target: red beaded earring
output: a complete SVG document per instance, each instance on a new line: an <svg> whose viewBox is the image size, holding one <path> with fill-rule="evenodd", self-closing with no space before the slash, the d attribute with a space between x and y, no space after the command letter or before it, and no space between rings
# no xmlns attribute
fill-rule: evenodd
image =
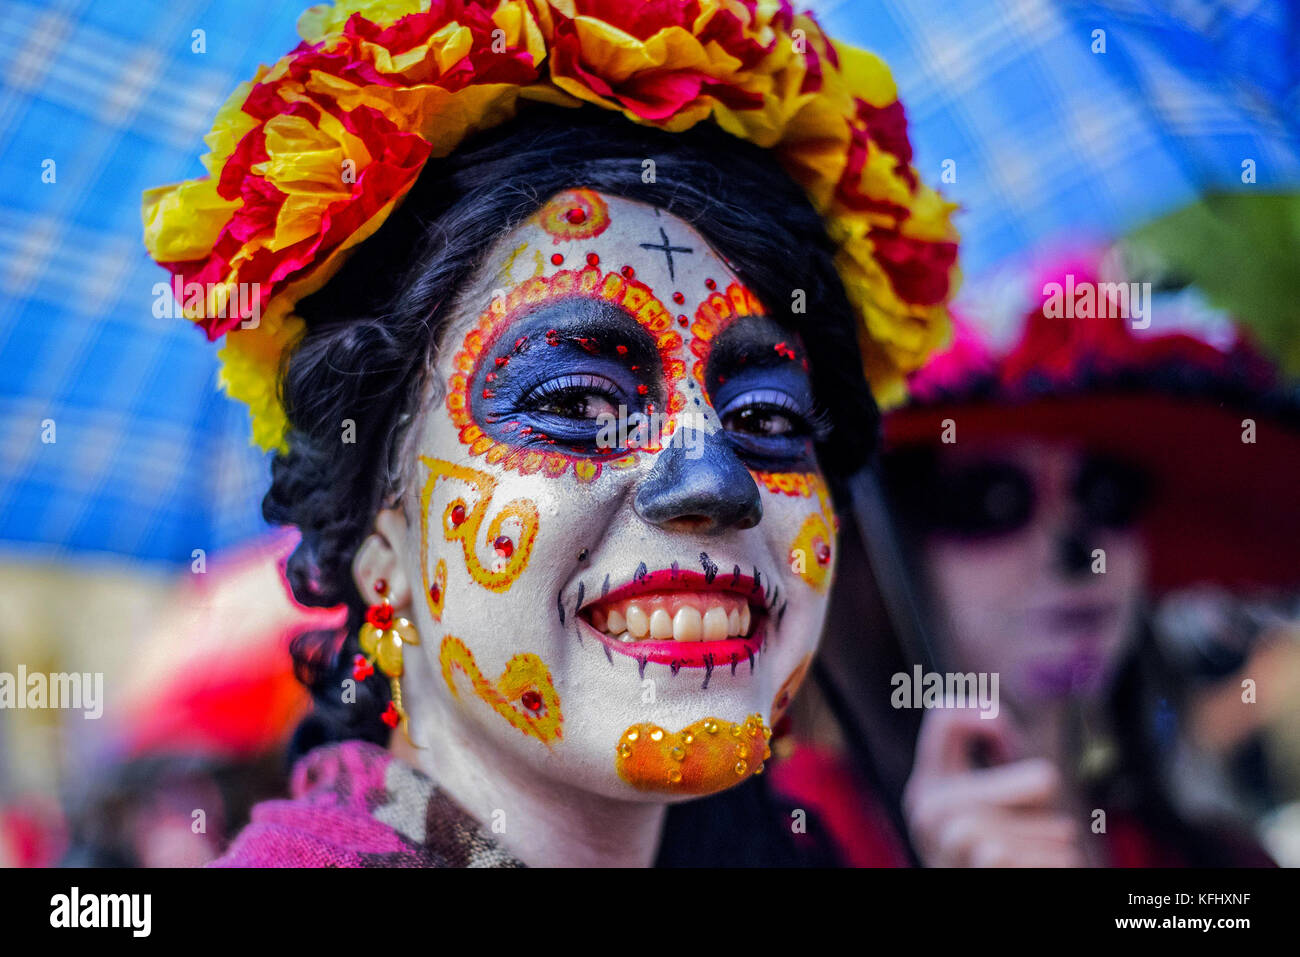
<svg viewBox="0 0 1300 957"><path fill-rule="evenodd" d="M374 583L374 590L382 598L381 602L368 607L364 622L359 633L359 643L364 654L355 656L353 667L353 678L359 682L373 674L376 662L382 673L390 679L392 698L387 709L381 717L388 727L395 728L400 722L409 742L408 717L403 705L399 678L403 675L403 645L419 645L419 635L413 623L407 618L395 616L388 594L388 584L383 578Z"/></svg>

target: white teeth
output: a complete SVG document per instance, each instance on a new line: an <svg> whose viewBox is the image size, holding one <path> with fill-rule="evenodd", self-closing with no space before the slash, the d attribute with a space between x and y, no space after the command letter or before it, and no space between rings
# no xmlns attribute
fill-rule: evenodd
<svg viewBox="0 0 1300 957"><path fill-rule="evenodd" d="M722 640L728 636L728 616L721 606L713 606L703 615L702 626L703 640L708 641Z"/></svg>
<svg viewBox="0 0 1300 957"><path fill-rule="evenodd" d="M628 626L627 622L623 614L617 610L611 610L608 614L606 625L595 625L598 629L607 631L612 634L616 635L627 630ZM595 624L595 615L593 615L593 624Z"/></svg>
<svg viewBox="0 0 1300 957"><path fill-rule="evenodd" d="M700 641L702 633L702 617L697 608L684 604L677 612L673 619L672 636L676 641Z"/></svg>
<svg viewBox="0 0 1300 957"><path fill-rule="evenodd" d="M642 639L648 635L650 627L649 618L639 605L629 605L626 612L626 621L627 629L634 638Z"/></svg>
<svg viewBox="0 0 1300 957"><path fill-rule="evenodd" d="M753 614L748 604L738 596L724 595L719 597L705 596L679 597L670 593L663 595L653 594L640 599L600 605L592 608L588 620L593 627L619 641L657 640L696 641L720 641L749 634L753 621Z"/></svg>
<svg viewBox="0 0 1300 957"><path fill-rule="evenodd" d="M672 619L665 609L657 608L650 617L649 628L651 638L658 640L663 640L671 638L673 634L673 628Z"/></svg>

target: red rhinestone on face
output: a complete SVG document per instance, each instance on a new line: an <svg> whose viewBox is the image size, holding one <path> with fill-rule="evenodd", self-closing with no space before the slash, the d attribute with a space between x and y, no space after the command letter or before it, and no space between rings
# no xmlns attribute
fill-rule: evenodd
<svg viewBox="0 0 1300 957"><path fill-rule="evenodd" d="M599 255L593 252L586 254L586 261L588 265L595 266L599 264L600 260Z"/></svg>
<svg viewBox="0 0 1300 957"><path fill-rule="evenodd" d="M814 543L815 557L819 564L824 565L829 563L831 556L831 550L828 544L819 540Z"/></svg>
<svg viewBox="0 0 1300 957"><path fill-rule="evenodd" d="M464 523L466 519L466 511L463 504L458 503L451 508L450 518L453 526L458 526Z"/></svg>
<svg viewBox="0 0 1300 957"><path fill-rule="evenodd" d="M685 298L683 293L679 291L674 292L672 298L675 303L680 304L684 302Z"/></svg>
<svg viewBox="0 0 1300 957"><path fill-rule="evenodd" d="M433 603L438 604L441 600L441 590L438 584L434 583L430 588L430 597Z"/></svg>
<svg viewBox="0 0 1300 957"><path fill-rule="evenodd" d="M498 537L494 542L494 549L498 555L507 559L512 556L514 548L514 542L508 537L503 535Z"/></svg>
<svg viewBox="0 0 1300 957"><path fill-rule="evenodd" d="M711 290L715 290L717 287L716 281L711 278L707 278L705 282L706 287Z"/></svg>
<svg viewBox="0 0 1300 957"><path fill-rule="evenodd" d="M551 256L551 263L554 265L559 265L563 263L564 259L563 254L556 253Z"/></svg>
<svg viewBox="0 0 1300 957"><path fill-rule="evenodd" d="M682 327L686 327L688 324L688 318L684 315L679 315L677 318L678 324Z"/></svg>
<svg viewBox="0 0 1300 957"><path fill-rule="evenodd" d="M635 271L633 267L629 265L624 265L620 270L622 275L626 278L630 279L635 277Z"/></svg>
<svg viewBox="0 0 1300 957"><path fill-rule="evenodd" d="M543 702L540 693L534 690L529 690L524 692L521 698L521 702L526 709L535 713L541 709Z"/></svg>
<svg viewBox="0 0 1300 957"><path fill-rule="evenodd" d="M584 210L579 207L573 207L568 210L565 215L567 221L571 224L577 225L585 222L586 218L586 214Z"/></svg>

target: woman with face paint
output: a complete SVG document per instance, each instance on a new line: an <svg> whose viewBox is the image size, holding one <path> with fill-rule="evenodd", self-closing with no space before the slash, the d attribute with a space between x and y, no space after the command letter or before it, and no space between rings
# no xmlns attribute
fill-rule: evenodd
<svg viewBox="0 0 1300 957"><path fill-rule="evenodd" d="M911 576L931 654L928 660L911 647L873 668L893 672L891 706L874 715L876 743L915 739L914 761L893 766L894 795L921 863L933 866L1241 865L1267 863L1267 857L1237 827L1188 820L1165 782L1178 737L1178 691L1144 621L1151 595L1207 582L1240 589L1294 588L1300 580L1300 520L1294 507L1294 483L1300 471L1300 405L1271 367L1222 316L1192 315L1171 297L1158 302L1150 331L1115 312L1053 312L1051 299L1029 316L1011 348L997 352L964 326L952 348L911 379L912 403L886 418L884 473L910 553ZM1100 274L1094 258L1082 258L1033 288L1099 289ZM832 642L840 666L860 673L867 650L838 635Z"/></svg>
<svg viewBox="0 0 1300 957"><path fill-rule="evenodd" d="M942 338L955 247L947 207L914 176L901 111L883 63L824 38L811 18L783 5L500 3L348 3L311 9L299 25L306 43L226 104L213 136L212 177L151 193L146 202L147 242L183 288L206 279L259 283L257 321L213 316L210 296L191 313L213 337L226 333L226 388L252 406L257 439L278 448L264 514L303 533L286 571L295 596L306 605L348 607L347 629L303 638L295 651L317 709L298 731L292 799L260 806L223 861L232 865L791 863L804 859L764 788L771 733L816 653L836 563L836 511L849 477L869 463L878 430L872 387L886 392Z"/></svg>

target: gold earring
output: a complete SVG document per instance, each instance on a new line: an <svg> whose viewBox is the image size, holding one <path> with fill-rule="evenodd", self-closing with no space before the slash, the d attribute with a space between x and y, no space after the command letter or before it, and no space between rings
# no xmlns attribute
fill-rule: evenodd
<svg viewBox="0 0 1300 957"><path fill-rule="evenodd" d="M364 655L358 655L354 661L353 673L355 680L362 680L373 672L376 662L382 673L390 679L392 697L388 707L381 717L387 727L394 728L399 724L410 743L408 716L403 706L400 679L403 674L403 645L420 645L419 633L410 619L396 616L388 596L388 583L383 579L378 579L373 587L383 601L368 607L364 622L359 633L359 642Z"/></svg>

